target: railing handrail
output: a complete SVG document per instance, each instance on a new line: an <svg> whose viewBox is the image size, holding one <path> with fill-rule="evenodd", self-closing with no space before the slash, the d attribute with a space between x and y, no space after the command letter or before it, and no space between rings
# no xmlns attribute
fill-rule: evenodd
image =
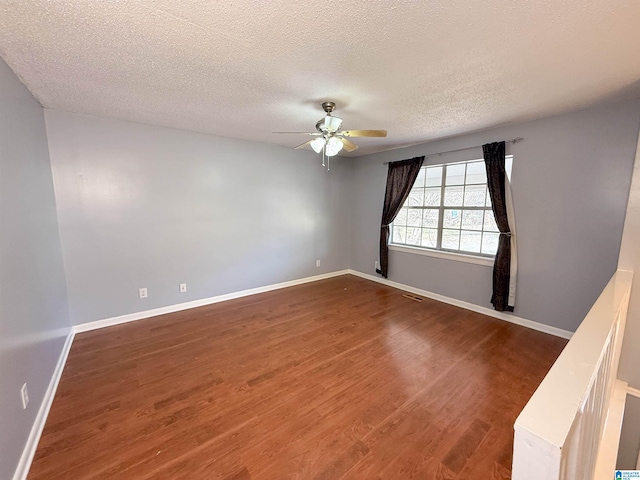
<svg viewBox="0 0 640 480"><path fill-rule="evenodd" d="M612 333L612 328L621 314L626 314L633 276L632 272L617 270L573 336L515 422L516 436L522 438L522 445L515 444L515 448L542 448L547 452L528 452L514 450L514 474L516 469L516 461L528 463L527 456L534 457L538 455L555 460L549 462L552 466L547 478L559 478L561 452L577 417L595 380L597 370Z"/></svg>

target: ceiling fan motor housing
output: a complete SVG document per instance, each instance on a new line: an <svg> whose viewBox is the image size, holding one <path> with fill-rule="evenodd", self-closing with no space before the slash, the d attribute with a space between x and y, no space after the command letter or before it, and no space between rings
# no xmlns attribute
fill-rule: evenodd
<svg viewBox="0 0 640 480"><path fill-rule="evenodd" d="M328 115L320 120L316 123L316 128L319 132L326 133L333 133L337 132L340 128L342 124L342 119L338 117L330 116L332 115Z"/></svg>

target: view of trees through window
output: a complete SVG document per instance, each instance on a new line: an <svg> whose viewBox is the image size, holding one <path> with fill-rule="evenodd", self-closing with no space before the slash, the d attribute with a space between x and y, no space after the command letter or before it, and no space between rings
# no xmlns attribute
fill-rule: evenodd
<svg viewBox="0 0 640 480"><path fill-rule="evenodd" d="M392 225L391 244L473 254L487 256L494 256L497 250L499 234L491 207L491 202L487 187L486 171L483 159L465 162L428 166L422 167L408 198ZM510 176L513 157L509 155L506 159L507 176Z"/></svg>

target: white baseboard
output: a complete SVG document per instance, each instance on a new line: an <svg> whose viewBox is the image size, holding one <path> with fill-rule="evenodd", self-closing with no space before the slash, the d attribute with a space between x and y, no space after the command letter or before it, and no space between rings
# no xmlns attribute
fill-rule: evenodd
<svg viewBox="0 0 640 480"><path fill-rule="evenodd" d="M168 306L80 324L74 327L74 334L121 324L156 316L185 310L270 291L316 281L346 274L350 274L419 295L519 325L566 339L570 339L574 332L572 332L526 319L504 312L499 312L492 309L431 292L351 269L347 269L265 286Z"/></svg>
<svg viewBox="0 0 640 480"><path fill-rule="evenodd" d="M43 430L66 362L75 334L72 328L66 339L59 357L51 379L45 393L19 462L12 480L25 480L28 474Z"/></svg>
<svg viewBox="0 0 640 480"><path fill-rule="evenodd" d="M260 287L202 299L134 313L80 324L74 327L74 332L79 333L107 327L166 314L190 309L257 294L325 279L350 273L350 270L342 270L328 273Z"/></svg>
<svg viewBox="0 0 640 480"><path fill-rule="evenodd" d="M522 326L563 338L570 339L573 333L562 329L522 318L516 316L505 312L499 312L492 309L424 290L392 281L384 278L364 273L354 270L349 270L348 273L389 286L428 298L436 300L499 319Z"/></svg>

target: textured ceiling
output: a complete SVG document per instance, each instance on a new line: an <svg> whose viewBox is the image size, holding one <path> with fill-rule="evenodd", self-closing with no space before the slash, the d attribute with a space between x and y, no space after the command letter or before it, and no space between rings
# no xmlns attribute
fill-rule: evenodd
<svg viewBox="0 0 640 480"><path fill-rule="evenodd" d="M351 155L359 155L579 108L610 97L638 96L640 73L640 0L487 0L379 1L367 0L336 2L229 0L107 0L0 0L0 53L44 107L118 118L288 146L304 142L306 137L271 134L280 130L311 131L322 114L320 102L333 99L346 129L388 129L386 139L353 139L361 148Z"/></svg>

